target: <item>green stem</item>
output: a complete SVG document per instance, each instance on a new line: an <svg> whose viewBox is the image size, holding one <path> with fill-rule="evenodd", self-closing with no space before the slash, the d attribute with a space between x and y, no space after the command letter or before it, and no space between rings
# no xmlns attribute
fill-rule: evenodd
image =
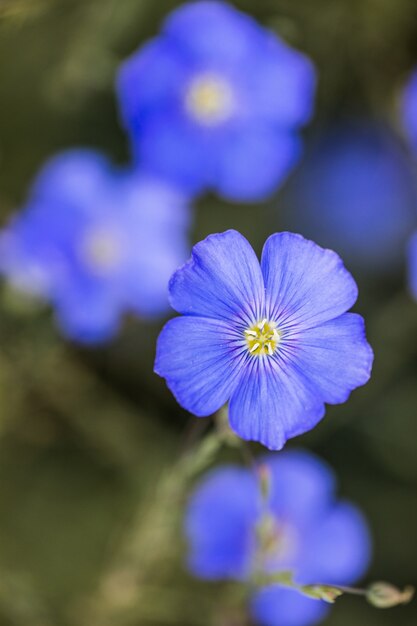
<svg viewBox="0 0 417 626"><path fill-rule="evenodd" d="M97 594L89 603L87 622L100 626L118 621L117 617L140 606L150 606L145 596L151 580L155 578L160 578L168 563L176 554L180 541L178 540L182 508L182 504L187 492L190 480L211 464L224 442L224 438L219 430L213 430L192 448L182 454L176 463L163 471L148 502L142 503L134 518L128 538L118 551L116 557L104 576Z"/></svg>

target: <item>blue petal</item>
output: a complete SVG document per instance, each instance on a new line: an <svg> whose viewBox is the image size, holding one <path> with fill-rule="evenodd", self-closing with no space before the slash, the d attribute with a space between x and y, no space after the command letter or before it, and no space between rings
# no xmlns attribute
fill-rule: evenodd
<svg viewBox="0 0 417 626"><path fill-rule="evenodd" d="M290 362L281 364L277 360L267 357L249 357L237 387L232 396L229 408L230 425L242 439L259 441L271 450L279 450L284 446L288 438L301 434L313 428L323 416L325 411L323 402L320 396L305 377Z"/></svg>
<svg viewBox="0 0 417 626"><path fill-rule="evenodd" d="M247 71L247 81L251 85L250 94L251 104L261 117L271 121L282 127L294 127L307 122L312 114L316 78L314 67L308 58L271 35L270 37L266 38L264 44L254 56Z"/></svg>
<svg viewBox="0 0 417 626"><path fill-rule="evenodd" d="M415 234L412 239L409 246L409 283L411 292L415 299L417 299L417 234Z"/></svg>
<svg viewBox="0 0 417 626"><path fill-rule="evenodd" d="M263 36L263 31L253 19L223 2L209 1L200 1L186 4L175 11L169 16L165 24L164 32L180 49L186 53L195 61L204 63L216 61L226 64L242 63L245 58L249 60L254 47L258 44L259 38Z"/></svg>
<svg viewBox="0 0 417 626"><path fill-rule="evenodd" d="M334 318L345 312L355 303L358 293L356 284L351 275L344 266L339 256L331 250L324 249L299 235L284 232L273 235L266 241L263 251L261 264L266 286L266 298L267 316L277 321L279 325L299 328L308 328Z"/></svg>
<svg viewBox="0 0 417 626"><path fill-rule="evenodd" d="M255 524L259 514L259 496L257 483L254 475L244 469L223 467L212 471L197 488L191 498L187 509L185 525L189 548L188 562L190 570L198 576L211 579L222 578L240 578L249 574L256 545Z"/></svg>
<svg viewBox="0 0 417 626"><path fill-rule="evenodd" d="M364 322L363 318L359 314L347 313L337 318L301 332L292 334L285 340L288 355L293 350L292 358L297 362L300 369L307 378L316 386L324 401L328 403L341 403L346 401L351 391L359 386L364 385L370 378L373 360L373 352L366 340Z"/></svg>
<svg viewBox="0 0 417 626"><path fill-rule="evenodd" d="M32 222L32 215L24 216L20 215L14 216L8 227L0 234L0 270L15 287L26 293L47 298L53 290L56 274L54 265L51 261L51 254L33 237L32 226L36 226L36 221Z"/></svg>
<svg viewBox="0 0 417 626"><path fill-rule="evenodd" d="M300 561L297 578L300 582L311 583L318 581L333 584L350 584L356 582L365 572L369 565L371 553L371 538L365 518L357 508L348 502L341 502L334 506L315 527L314 532L310 533L305 543L304 557Z"/></svg>
<svg viewBox="0 0 417 626"><path fill-rule="evenodd" d="M306 597L291 589L285 589L274 585L262 589L254 595L251 604L251 611L260 626L311 626L320 622L325 617L328 612L330 607L325 602L311 599Z"/></svg>
<svg viewBox="0 0 417 626"><path fill-rule="evenodd" d="M136 132L147 122L146 116L171 106L178 107L180 103L182 92L181 86L188 75L187 61L182 59L176 46L163 38L158 38L138 50L122 64L118 74L116 87L124 123L128 128Z"/></svg>
<svg viewBox="0 0 417 626"><path fill-rule="evenodd" d="M188 258L190 249L186 235L191 216L190 209L183 194L163 181L147 176L139 172L133 172L124 177L122 183L116 188L114 206L123 206L123 212L113 213L112 219L121 227L124 243L122 275L114 278L114 282L118 287L121 299L128 307L141 315L154 316L169 309L168 296L168 284L173 271Z"/></svg>
<svg viewBox="0 0 417 626"><path fill-rule="evenodd" d="M102 154L88 149L79 148L66 151L48 160L37 177L31 189L30 199L35 205L37 211L42 210L48 213L49 221L60 226L65 219L75 221L79 214L88 214L89 211L96 212L97 204L91 201L92 198L97 198L101 192L104 199L108 185L108 177L111 173L110 164ZM51 211L47 202L56 202L60 210Z"/></svg>
<svg viewBox="0 0 417 626"><path fill-rule="evenodd" d="M173 308L180 313L197 315L230 321L242 320L249 324L259 319L262 312L264 288L262 275L257 257L247 240L238 231L230 230L223 233L211 235L201 242L194 246L191 259L175 273L170 282L170 298Z"/></svg>
<svg viewBox="0 0 417 626"><path fill-rule="evenodd" d="M211 145L206 139L185 116L181 113L171 112L155 115L148 121L139 137L133 137L133 148L137 155L138 160L143 163L148 170L180 186L190 193L196 193L206 186L211 184L213 177L213 165L216 159L216 146Z"/></svg>
<svg viewBox="0 0 417 626"><path fill-rule="evenodd" d="M120 279L119 285L122 299L130 309L145 317L153 317L169 311L168 292L168 283L174 269L186 258L188 251L184 242L181 247L181 242L176 242L171 232L171 240L164 245L163 237L157 237L149 240L141 249L141 253L137 258L133 258L130 264L126 266L124 275ZM137 237L138 244L142 237Z"/></svg>
<svg viewBox="0 0 417 626"><path fill-rule="evenodd" d="M417 71L414 71L404 91L402 105L402 111L404 126L410 138L411 143L414 149L417 150Z"/></svg>
<svg viewBox="0 0 417 626"><path fill-rule="evenodd" d="M253 126L243 128L225 141L218 156L220 162L218 171L217 186L222 195L231 199L250 201L260 200L272 194L275 189L295 164L299 157L301 149L300 139L294 134L269 128Z"/></svg>
<svg viewBox="0 0 417 626"><path fill-rule="evenodd" d="M327 511L335 490L335 475L329 466L313 454L300 450L292 450L278 455L268 455L260 460L268 466L271 475L270 506L272 511L278 519L286 520L300 529L313 524Z"/></svg>
<svg viewBox="0 0 417 626"><path fill-rule="evenodd" d="M238 346L241 342L233 329L221 321L200 317L188 316L175 318L167 323L159 336L155 364L155 372L166 379L168 386L181 406L200 417L212 414L225 404L236 386L241 369L242 349Z"/></svg>
<svg viewBox="0 0 417 626"><path fill-rule="evenodd" d="M82 290L81 286L76 285L74 291L69 291L68 284L55 302L57 321L66 336L80 342L88 344L96 344L104 342L110 339L116 334L120 321L120 308L108 293L95 291L90 293Z"/></svg>

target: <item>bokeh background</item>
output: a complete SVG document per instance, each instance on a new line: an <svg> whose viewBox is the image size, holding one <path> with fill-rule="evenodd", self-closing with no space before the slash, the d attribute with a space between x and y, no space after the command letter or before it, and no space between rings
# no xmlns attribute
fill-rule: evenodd
<svg viewBox="0 0 417 626"><path fill-rule="evenodd" d="M239 613L235 587L194 581L184 571L180 524L183 493L160 493L160 480L178 457L194 419L181 410L152 371L155 341L163 320L151 324L128 318L116 340L104 347L85 349L61 338L48 308L26 301L3 283L0 294L0 626L205 626L239 626L250 623ZM368 517L374 537L374 557L368 580L388 579L399 586L417 581L417 305L407 291L406 241L417 225L417 164L402 127L399 104L404 83L417 61L417 6L414 0L241 0L234 3L313 58L320 74L315 117L304 133L306 154L283 187L266 204L238 205L208 195L197 200L190 244L210 234L232 227L244 233L259 252L266 237L275 230L292 229L340 251L359 284L360 296L356 309L366 317L369 339L377 354L373 377L366 387L355 392L348 404L328 409L326 418L313 432L288 445L304 445L330 461L340 478L340 492L358 503ZM119 164L129 160L127 139L119 126L113 84L119 62L158 30L163 17L178 3L158 0L0 0L0 207L2 223L24 202L29 184L45 159L59 150L80 145L104 150ZM414 604L387 612L378 611L356 598L341 598L326 623L330 625L415 626L417 614ZM395 163L392 186L382 163L386 152ZM170 503L168 516L159 514L155 503L161 498ZM234 449L222 451L220 458L240 460ZM359 163L349 156L361 142Z"/></svg>

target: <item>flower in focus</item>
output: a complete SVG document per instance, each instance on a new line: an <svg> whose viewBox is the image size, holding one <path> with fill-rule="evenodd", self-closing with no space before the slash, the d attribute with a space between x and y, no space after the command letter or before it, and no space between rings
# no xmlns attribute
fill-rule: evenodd
<svg viewBox="0 0 417 626"><path fill-rule="evenodd" d="M308 59L288 46L273 34L260 27L253 19L223 2L204 1L187 4L173 12L166 21L161 35L137 51L122 65L117 83L117 88L123 124L130 135L134 152L145 166L190 188L195 192L207 188L214 188L225 197L251 201L272 193L297 159L300 151L300 140L296 132L311 116L315 80L313 67Z"/></svg>
<svg viewBox="0 0 417 626"><path fill-rule="evenodd" d="M266 501L260 490L259 481L253 472L236 466L225 466L211 471L196 488L188 505L185 524L189 550L188 565L192 573L201 578L249 580L255 575L292 571L297 584L325 584L342 585L353 584L364 572L370 560L370 538L365 520L357 508L348 502L334 499L335 481L332 471L320 460L308 452L292 451L262 460L269 474L269 493ZM305 626L316 623L325 616L329 608L329 604L300 595L297 591L274 584L261 585L251 599L251 610L255 619L263 626Z"/></svg>
<svg viewBox="0 0 417 626"><path fill-rule="evenodd" d="M404 259L404 246L415 222L415 189L410 165L397 138L388 128L375 122L360 120L350 120L330 128L319 137L294 178L288 192L286 226L299 229L322 245L337 249L349 265L368 273L393 270Z"/></svg>
<svg viewBox="0 0 417 626"><path fill-rule="evenodd" d="M189 212L183 195L160 181L138 173L113 170L104 157L90 150L73 150L57 156L47 164L35 182L25 209L15 217L0 238L0 269L10 282L19 288L36 294L52 302L60 325L67 335L80 341L93 342L106 339L116 333L122 312L131 311L145 317L152 317L165 313L168 307L167 284L172 271L185 259L188 252L186 235L189 219Z"/></svg>
<svg viewBox="0 0 417 626"><path fill-rule="evenodd" d="M324 402L334 404L346 401L351 390L368 382L374 355L365 337L363 318L356 314L345 313L357 300L357 286L338 255L292 233L273 234L264 245L261 265L247 240L236 231L230 230L224 233L212 235L194 247L191 259L173 275L169 285L171 305L184 316L168 321L158 340L155 371L164 378L180 405L198 416L209 416L230 400L229 415L231 427L241 438L259 441L271 449L281 449L288 439L312 429L325 414Z"/></svg>

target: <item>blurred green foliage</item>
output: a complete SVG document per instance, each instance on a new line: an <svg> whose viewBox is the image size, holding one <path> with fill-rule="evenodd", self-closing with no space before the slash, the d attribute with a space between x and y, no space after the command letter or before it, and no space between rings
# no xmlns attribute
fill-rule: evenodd
<svg viewBox="0 0 417 626"><path fill-rule="evenodd" d="M116 342L99 350L83 350L65 343L56 331L50 313L41 307L30 310L3 286L1 293L0 330L0 626L13 626L209 626L244 626L239 590L233 585L213 585L191 580L184 571L180 521L184 488L172 494L165 478L184 443L182 432L188 419L152 372L154 344L160 325L148 326L130 318ZM177 2L142 0L0 0L0 208L3 221L24 200L29 182L46 157L63 148L82 144L105 150L120 163L128 160L127 140L119 126L113 89L114 75L120 61L143 41L156 33L162 18ZM371 384L354 393L347 405L329 409L325 421L311 433L294 443L311 447L332 463L340 477L342 493L360 504L370 520L375 539L375 557L370 579L386 578L399 585L417 581L417 418L417 305L407 296L404 273L383 281L357 276L360 286L359 310L364 314L377 360ZM417 4L412 0L241 0L235 4L312 56L318 67L320 79L316 118L305 134L341 113L364 113L387 119L396 127L397 97L406 74L417 62ZM263 206L235 206L211 197L198 201L192 241L232 226L243 232L258 250L268 234L279 227L280 193ZM417 615L413 604L383 614L353 598L341 598L327 623L337 626L354 624L415 626ZM239 459L237 451L227 450L220 457ZM161 501L165 507L161 513L155 503Z"/></svg>

